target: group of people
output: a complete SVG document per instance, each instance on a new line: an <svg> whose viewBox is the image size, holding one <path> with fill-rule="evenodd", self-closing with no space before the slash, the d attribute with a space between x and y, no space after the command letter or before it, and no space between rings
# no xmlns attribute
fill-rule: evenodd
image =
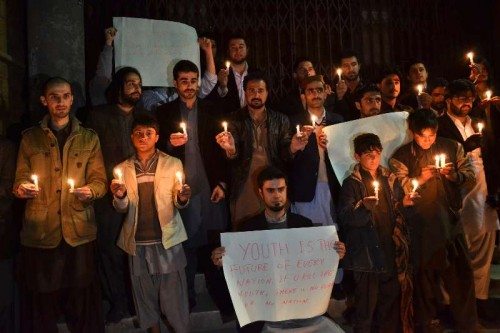
<svg viewBox="0 0 500 333"><path fill-rule="evenodd" d="M326 82L307 58L298 59L293 70L296 83L277 105L268 106L269 82L264 74L247 63L248 45L242 36L229 38L227 52L230 66L216 70L214 41L204 36L198 41L206 57L204 73L190 60L178 60L173 69L174 87L143 90L140 70L128 66L112 72L112 44L116 29L105 29L106 43L90 86L93 108L79 120L71 111L73 97L69 80L54 76L45 82L40 100L48 112L41 122L23 133L15 162L16 149L5 140L0 141L2 232L6 240L14 240L17 232L10 207L14 196L25 201L18 254L6 241L0 266L12 294L15 265L21 308L21 332L55 332L61 312L71 332L104 332L104 322L116 322L131 314L131 300L141 328L159 333L161 316L175 333L189 332L189 312L196 306L195 273L204 271L211 296L225 317L235 313L219 270L226 250L220 247L220 232L306 227L317 225L337 225L341 241L335 244L343 271L343 282L333 290L346 294L352 313L354 332L442 332L442 308L448 307L458 332L477 332L479 319L493 320L487 304L490 269L498 224L500 184L497 177L500 98L487 96L493 72L484 58L470 64L470 78L451 81L429 78L424 62L416 61L406 71L412 88L400 95L402 75L396 68L386 68L375 81L360 77L361 60L353 51L342 52L337 82ZM401 110L408 112L408 127L414 139L394 152L387 168L380 165L384 142L374 133L360 133L353 138L355 166L345 180L335 175L328 149L329 140L323 127ZM316 332L332 332L331 320L321 317L272 323L257 322L238 328L243 332L271 332L314 327ZM2 331L9 332L13 296L8 293L1 312ZM104 317L102 298L110 308Z"/></svg>

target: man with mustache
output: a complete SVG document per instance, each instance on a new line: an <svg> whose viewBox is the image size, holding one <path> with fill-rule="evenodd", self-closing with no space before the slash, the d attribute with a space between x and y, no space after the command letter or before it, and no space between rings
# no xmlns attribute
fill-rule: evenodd
<svg viewBox="0 0 500 333"><path fill-rule="evenodd" d="M226 156L230 161L231 169L231 217L233 231L244 220L261 212L263 207L258 195L257 174L264 168L271 165L284 170L286 162L290 161L295 153L305 147L308 139L307 135L298 136L295 134L291 136L290 125L287 117L266 107L266 103L268 95L268 84L264 76L259 73L252 73L246 77L244 83L246 106L232 114L229 120L229 130L219 133L216 137L217 142L225 152Z"/></svg>
<svg viewBox="0 0 500 333"><path fill-rule="evenodd" d="M382 100L380 90L374 85L366 85L357 91L355 99L355 104L360 114L360 118L365 118L373 116L380 114Z"/></svg>
<svg viewBox="0 0 500 333"><path fill-rule="evenodd" d="M307 76L302 80L301 85L305 95L307 111L305 110L291 118L292 130L296 131L296 126L301 126L301 135L308 136L308 142L304 149L298 152L289 165L290 191L290 198L292 202L292 212L308 217L316 224L327 225L337 224L335 207L340 189L340 185L335 176L326 150L327 138L323 131L323 127L339 123L343 121L341 116L324 107L327 94L322 75ZM316 119L313 127L311 123L312 116Z"/></svg>
<svg viewBox="0 0 500 333"><path fill-rule="evenodd" d="M381 74L379 78L377 86L380 90L382 99L381 114L391 112L402 111L413 112L413 109L411 107L398 103L398 98L400 93L401 85L401 75L398 69L388 67L388 68L383 69Z"/></svg>
<svg viewBox="0 0 500 333"><path fill-rule="evenodd" d="M482 134L477 133L477 120L469 116L471 111L476 92L473 84L469 81L461 79L453 81L446 87L446 99L447 113L439 119L439 125L438 136L449 138L461 143L464 147L465 152L471 160L475 170L476 178L476 184L472 189L468 189L463 197L463 206L460 212L463 223L467 246L471 256L471 265L473 269L477 307L479 317L491 320L495 320L495 315L490 310L487 303L490 279L491 260L494 252L496 231L499 227L498 217L494 208L486 203L488 193L481 148Z"/></svg>
<svg viewBox="0 0 500 333"><path fill-rule="evenodd" d="M217 234L227 229L228 219L225 199L228 181L226 162L223 152L213 143L213 139L222 127L216 116L220 111L213 102L198 98L199 69L193 62L186 60L181 60L173 67L174 85L180 98L156 108L156 115L160 126L157 147L182 161L185 175L185 183L190 185L192 193L189 206L180 211L189 239L182 244L187 258L186 275L187 279L190 309L196 304L194 282L198 261L209 260L208 256L200 256L210 252L198 250L209 243L208 235ZM186 126L186 134L180 126L182 121Z"/></svg>
<svg viewBox="0 0 500 333"><path fill-rule="evenodd" d="M145 111L136 107L142 93L142 87L141 76L137 69L130 67L124 67L116 72L107 90L112 103L97 107L90 112L85 125L96 131L100 139L101 143L106 171L109 181L117 176L112 172L115 166L133 154L134 150L130 137L132 124L135 114ZM112 196L109 192L106 197L97 201L95 205L98 229L98 237L97 241L101 280L104 297L110 302L111 308L106 317L107 322L117 322L129 316L129 304L131 304L131 295L127 286L127 265L126 254L116 246L116 240L120 232L124 214L116 212L112 206Z"/></svg>
<svg viewBox="0 0 500 333"><path fill-rule="evenodd" d="M361 65L358 54L351 50L344 50L340 57L340 68L342 71L342 78L340 78L336 86L336 99L335 108L336 112L342 115L345 121L355 120L359 118L359 114L355 105L355 101L354 101L356 93L364 84L359 74L360 73Z"/></svg>

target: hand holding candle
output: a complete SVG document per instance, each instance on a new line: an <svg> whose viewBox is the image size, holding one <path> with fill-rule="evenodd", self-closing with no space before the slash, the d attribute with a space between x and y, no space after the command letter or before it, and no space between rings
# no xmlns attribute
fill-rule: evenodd
<svg viewBox="0 0 500 333"><path fill-rule="evenodd" d="M70 186L69 192L72 193L74 192L75 188L75 183L73 179L68 179L68 181L67 181L69 186Z"/></svg>
<svg viewBox="0 0 500 333"><path fill-rule="evenodd" d="M184 135L187 135L186 123L185 122L181 122L180 125L180 126L182 130Z"/></svg>
<svg viewBox="0 0 500 333"><path fill-rule="evenodd" d="M378 181L374 181L373 184L374 189L375 197L378 201L379 198L379 183Z"/></svg>
<svg viewBox="0 0 500 333"><path fill-rule="evenodd" d="M474 64L474 59L473 61L474 54L473 52L469 52L468 54L467 52L467 57L469 58L471 66L472 65Z"/></svg>
<svg viewBox="0 0 500 333"><path fill-rule="evenodd" d="M38 176L34 174L31 177L32 181L33 179L34 187L35 187L34 190L37 191L39 190L38 181Z"/></svg>

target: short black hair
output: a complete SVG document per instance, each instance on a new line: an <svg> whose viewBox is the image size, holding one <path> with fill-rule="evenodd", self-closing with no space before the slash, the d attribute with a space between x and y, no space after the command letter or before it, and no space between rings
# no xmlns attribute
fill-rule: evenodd
<svg viewBox="0 0 500 333"><path fill-rule="evenodd" d="M314 68L314 64L313 62L310 58L306 57L301 57L297 58L293 65L293 70L294 72L297 71L298 68L301 63L306 62L310 62L313 66Z"/></svg>
<svg viewBox="0 0 500 333"><path fill-rule="evenodd" d="M432 129L437 130L438 126L438 120L436 114L432 110L423 108L418 110L414 112L409 115L407 120L409 129L414 133L420 134L424 129Z"/></svg>
<svg viewBox="0 0 500 333"><path fill-rule="evenodd" d="M413 65L418 64L422 64L425 68L427 71L428 69L425 62L421 59L411 59L411 60L407 62L407 64L405 68L405 72L408 76L410 74L410 70Z"/></svg>
<svg viewBox="0 0 500 333"><path fill-rule="evenodd" d="M465 94L470 91L475 96L476 93L475 88L472 82L468 80L462 79L459 79L452 81L446 86L445 95L445 99L449 99L455 96L460 96Z"/></svg>
<svg viewBox="0 0 500 333"><path fill-rule="evenodd" d="M383 148L380 139L376 134L370 133L361 134L354 138L353 142L354 144L354 149L356 154L361 155L365 153L377 150L382 152Z"/></svg>
<svg viewBox="0 0 500 333"><path fill-rule="evenodd" d="M199 70L197 66L192 62L188 60L179 60L175 65L173 69L173 72L174 80L177 80L180 72L186 73L191 72L196 72L199 78Z"/></svg>
<svg viewBox="0 0 500 333"><path fill-rule="evenodd" d="M397 75L401 81L402 77L402 75L400 71L396 66L389 65L384 67L383 67L378 74L376 82L380 84L384 79L391 75Z"/></svg>
<svg viewBox="0 0 500 333"><path fill-rule="evenodd" d="M229 43L233 40L238 39L242 39L247 47L247 48L249 47L248 42L245 36L241 34L236 34L238 33L230 35L227 39L226 47L229 48Z"/></svg>
<svg viewBox="0 0 500 333"><path fill-rule="evenodd" d="M264 182L267 181L275 179L283 179L285 180L285 184L288 185L288 180L286 174L278 168L273 166L269 166L264 169L258 174L257 181L259 189L262 189Z"/></svg>
<svg viewBox="0 0 500 333"><path fill-rule="evenodd" d="M269 81L265 74L263 72L257 71L255 72L250 73L244 78L243 85L243 89L246 91L247 86L249 81L263 81L265 82L267 91L269 91L270 90Z"/></svg>
<svg viewBox="0 0 500 333"><path fill-rule="evenodd" d="M359 65L360 61L359 54L355 51L351 49L344 49L346 50L342 50L339 56L339 63L340 63L342 59L348 58L355 57Z"/></svg>
<svg viewBox="0 0 500 333"><path fill-rule="evenodd" d="M70 91L71 89L71 83L67 80L64 78L57 76L53 77L48 78L43 84L42 87L42 92L44 96L45 96L49 88L55 85L66 84L68 84L70 87Z"/></svg>
<svg viewBox="0 0 500 333"><path fill-rule="evenodd" d="M136 127L140 126L154 128L157 134L159 133L159 123L155 117L151 114L145 112L141 112L139 113L134 115L134 119L133 120L131 129L132 133Z"/></svg>
<svg viewBox="0 0 500 333"><path fill-rule="evenodd" d="M448 85L448 81L445 78L441 77L436 77L438 78L431 79L429 82L429 91L431 92L436 88L441 87L445 87Z"/></svg>
<svg viewBox="0 0 500 333"><path fill-rule="evenodd" d="M380 95L380 89L374 84L368 83L370 84L366 84L356 91L354 98L355 102L360 102L366 93L371 92L378 92Z"/></svg>
<svg viewBox="0 0 500 333"><path fill-rule="evenodd" d="M113 77L111 82L106 90L106 95L109 96L111 103L115 104L119 103L119 96L123 89L125 81L127 76L132 73L138 75L142 83L142 78L139 71L136 68L127 66L128 67L123 67L118 70Z"/></svg>

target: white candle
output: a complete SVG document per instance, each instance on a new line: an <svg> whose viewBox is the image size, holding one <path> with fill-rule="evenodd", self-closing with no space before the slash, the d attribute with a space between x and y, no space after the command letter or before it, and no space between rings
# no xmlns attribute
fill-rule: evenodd
<svg viewBox="0 0 500 333"><path fill-rule="evenodd" d="M68 179L68 184L70 187L69 192L72 193L74 192L75 183L73 179Z"/></svg>
<svg viewBox="0 0 500 333"><path fill-rule="evenodd" d="M378 197L379 187L379 183L378 181L374 181L373 183L375 195L375 196L378 201L379 195Z"/></svg>
<svg viewBox="0 0 500 333"><path fill-rule="evenodd" d="M317 117L314 115L312 115L311 118L312 126L315 127L316 125Z"/></svg>
<svg viewBox="0 0 500 333"><path fill-rule="evenodd" d="M180 185L181 190L183 186L183 177L182 172L178 171L176 173L176 177Z"/></svg>
<svg viewBox="0 0 500 333"><path fill-rule="evenodd" d="M228 123L225 121L221 123L223 124L222 125L224 129L224 132L227 132Z"/></svg>
<svg viewBox="0 0 500 333"><path fill-rule="evenodd" d="M413 179L412 182L413 188L411 193L415 193L419 185L417 180L415 179Z"/></svg>
<svg viewBox="0 0 500 333"><path fill-rule="evenodd" d="M116 168L114 171L114 173L116 177L116 178L119 182L123 182L123 174L121 170L122 169Z"/></svg>
<svg viewBox="0 0 500 333"><path fill-rule="evenodd" d="M230 61L226 61L225 63L227 71L231 70L230 69L230 63L231 65Z"/></svg>
<svg viewBox="0 0 500 333"><path fill-rule="evenodd" d="M468 54L467 52L467 57L469 58L470 62L470 64L474 64L473 58L474 54L473 52L469 52Z"/></svg>
<svg viewBox="0 0 500 333"><path fill-rule="evenodd" d="M186 124L187 123L182 122L181 121L180 126L182 129L184 135L187 135Z"/></svg>
<svg viewBox="0 0 500 333"><path fill-rule="evenodd" d="M481 123L478 123L478 130L479 134L482 134L483 127L484 127L483 123L479 122Z"/></svg>
<svg viewBox="0 0 500 333"><path fill-rule="evenodd" d="M423 86L424 85L420 84L418 85L417 86L418 93L419 95L422 94L423 90Z"/></svg>
<svg viewBox="0 0 500 333"><path fill-rule="evenodd" d="M337 74L339 78L339 81L341 81L342 77L341 79L342 71L339 67L337 70Z"/></svg>
<svg viewBox="0 0 500 333"><path fill-rule="evenodd" d="M297 137L301 137L300 125L296 125L296 133Z"/></svg>
<svg viewBox="0 0 500 333"><path fill-rule="evenodd" d="M37 190L39 190L38 183L38 176L34 174L31 176L31 180L32 179L35 186L35 190L39 191Z"/></svg>
<svg viewBox="0 0 500 333"><path fill-rule="evenodd" d="M441 154L440 157L440 164L441 168L444 168L446 164L446 156L445 154Z"/></svg>
<svg viewBox="0 0 500 333"><path fill-rule="evenodd" d="M485 94L486 94L486 99L490 100L488 99L490 99L492 95L492 91L491 90L487 90Z"/></svg>
<svg viewBox="0 0 500 333"><path fill-rule="evenodd" d="M440 168L440 159L439 155L436 155L435 158L435 166L436 168Z"/></svg>

